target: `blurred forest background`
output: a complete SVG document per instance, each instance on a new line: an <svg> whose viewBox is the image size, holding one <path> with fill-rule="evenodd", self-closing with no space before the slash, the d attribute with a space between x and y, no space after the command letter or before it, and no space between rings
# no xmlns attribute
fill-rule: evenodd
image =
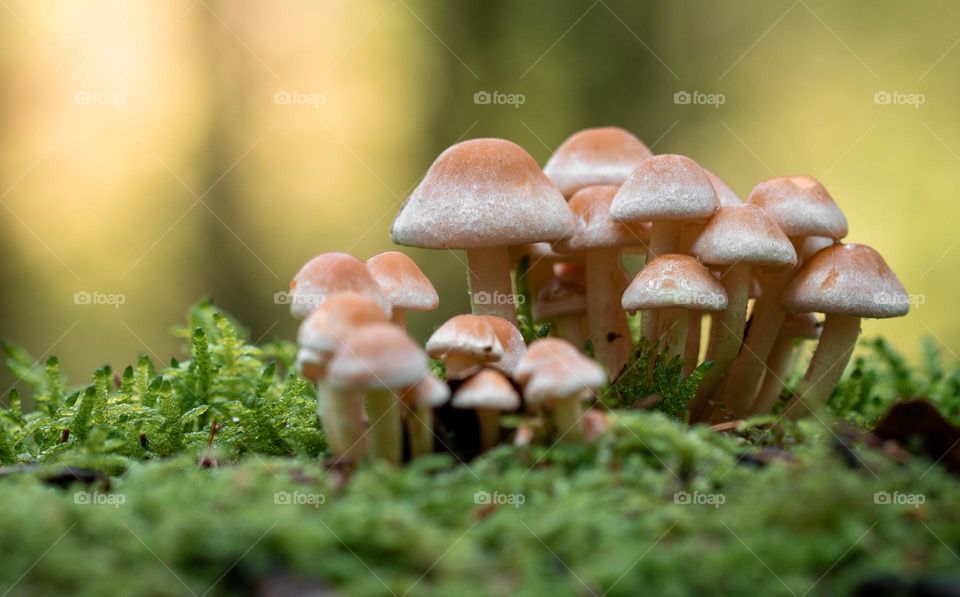
<svg viewBox="0 0 960 597"><path fill-rule="evenodd" d="M909 318L865 324L866 334L885 334L911 355L929 334L948 355L960 350L958 188L960 180L960 3L950 0L906 3L893 0L655 0L295 0L281 3L206 0L114 1L1 0L0 5L0 253L0 336L27 347L38 359L57 353L75 381L105 362L119 369L143 352L162 362L182 349L167 331L200 296L208 295L249 325L254 338L295 337L295 323L275 298L303 262L321 251L348 251L362 258L392 248L387 231L396 209L438 153L462 138L496 136L519 142L542 163L566 136L583 127L617 123L635 132L658 152L685 153L719 174L744 197L760 178L806 173L822 179L851 221L849 240L871 244L884 255L918 302ZM463 268L454 253L409 250L441 292L439 313L411 316L412 330L422 338L444 318L468 308ZM477 92L522 94L523 105L474 103ZM123 304L76 304L75 294L86 292L97 301ZM14 380L4 373L2 393Z"/></svg>

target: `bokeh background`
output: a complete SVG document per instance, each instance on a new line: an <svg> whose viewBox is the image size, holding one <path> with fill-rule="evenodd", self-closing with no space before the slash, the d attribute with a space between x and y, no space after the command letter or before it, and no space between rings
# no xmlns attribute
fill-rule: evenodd
<svg viewBox="0 0 960 597"><path fill-rule="evenodd" d="M69 1L0 0L0 336L24 346L40 359L57 353L75 381L106 362L120 369L141 352L165 362L182 348L167 332L205 294L248 324L254 338L294 337L295 324L274 298L301 264L318 252L341 250L365 258L391 247L387 231L398 206L440 151L464 137L500 136L520 143L542 163L568 134L583 127L618 123L636 133L658 152L685 153L719 174L744 197L760 178L802 172L822 179L852 223L850 239L872 245L883 253L919 304L907 319L866 324L867 334L885 334L909 355L918 353L921 336L930 336L949 355L960 350L958 307L960 136L960 5L954 1L802 0L645 1L627 0L295 0L273 3L244 0ZM437 322L468 307L463 266L453 253L410 250L443 296L439 313L411 316L412 330L423 338ZM474 103L477 92L522 95L522 105ZM75 304L78 291L115 304ZM3 390L14 381L4 372Z"/></svg>

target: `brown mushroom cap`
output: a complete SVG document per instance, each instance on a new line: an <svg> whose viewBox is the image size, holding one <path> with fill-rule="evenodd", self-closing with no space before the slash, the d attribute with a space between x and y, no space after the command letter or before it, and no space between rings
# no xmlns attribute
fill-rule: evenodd
<svg viewBox="0 0 960 597"><path fill-rule="evenodd" d="M692 159L680 155L664 154L645 159L630 175L620 188L610 207L610 217L616 221L641 221L703 219L710 217L719 205L711 182L705 171Z"/></svg>
<svg viewBox="0 0 960 597"><path fill-rule="evenodd" d="M437 408L446 404L450 397L450 387L430 371L424 375L413 385L408 388L402 395L402 399L408 406L419 406L429 408Z"/></svg>
<svg viewBox="0 0 960 597"><path fill-rule="evenodd" d="M330 297L338 293L352 291L367 295L378 303L388 317L393 313L390 302L370 273L363 262L348 254L332 252L318 255L305 264L290 282L291 313L297 318L301 319L306 317Z"/></svg>
<svg viewBox="0 0 960 597"><path fill-rule="evenodd" d="M554 277L538 291L532 310L532 314L535 320L542 321L564 316L581 314L585 313L587 308L586 295L586 289L583 284L564 278Z"/></svg>
<svg viewBox="0 0 960 597"><path fill-rule="evenodd" d="M819 312L829 314L871 318L885 318L903 316L909 311L909 299L902 284L881 256L873 249L865 245L852 244L838 245L819 252L802 266L786 289L783 296L783 306L790 311L805 313Z"/></svg>
<svg viewBox="0 0 960 597"><path fill-rule="evenodd" d="M675 307L706 311L718 311L727 308L727 296L724 289L705 266L692 256L669 254L657 257L644 266L628 287L622 298L622 305L625 310L630 311Z"/></svg>
<svg viewBox="0 0 960 597"><path fill-rule="evenodd" d="M584 355L570 342L557 338L543 338L532 343L516 368L513 377L519 384L526 384L538 371L542 367L557 363L568 364L577 368L590 366L595 367L601 372L602 379L601 384L606 382L606 377L599 365ZM583 369L583 372L590 374L589 378L594 381L597 377L592 375L594 369Z"/></svg>
<svg viewBox="0 0 960 597"><path fill-rule="evenodd" d="M757 206L748 204L739 204L719 208L715 213L692 246L691 252L703 262L712 265L731 265L741 263L753 266L768 268L794 267L797 262L797 256L792 244L773 218Z"/></svg>
<svg viewBox="0 0 960 597"><path fill-rule="evenodd" d="M519 330L507 320L494 316L472 315L460 315L452 318L435 331L426 344L427 353L434 358L441 358L451 354L466 356L510 374L525 351L525 344Z"/></svg>
<svg viewBox="0 0 960 597"><path fill-rule="evenodd" d="M570 199L568 205L574 216L574 232L572 237L557 242L554 246L560 253L579 252L591 249L641 245L646 246L650 240L650 224L646 222L623 223L611 220L609 214L610 206L618 190L616 186L593 186L580 189Z"/></svg>
<svg viewBox="0 0 960 597"><path fill-rule="evenodd" d="M520 405L520 397L510 382L502 373L492 369L485 369L471 377L459 387L453 397L452 406L458 409L490 409L502 411L509 411L516 410Z"/></svg>
<svg viewBox="0 0 960 597"><path fill-rule="evenodd" d="M390 300L393 308L411 311L428 311L436 309L439 304L439 297L431 282L410 257L400 252L388 251L369 258L366 263L368 270Z"/></svg>
<svg viewBox="0 0 960 597"><path fill-rule="evenodd" d="M503 247L545 241L552 242L571 235L573 227L572 217L562 195L544 174L531 156L516 144L502 139L475 139L456 144L444 151L431 166L426 175L396 216L391 231L393 241L399 244L429 248L469 249L487 247Z"/></svg>
<svg viewBox="0 0 960 597"><path fill-rule="evenodd" d="M619 127L586 128L573 134L560 145L544 166L544 172L556 185L564 196L570 197L581 188L596 185L620 185L640 162L652 156L651 152L644 143L631 133Z"/></svg>
<svg viewBox="0 0 960 597"><path fill-rule="evenodd" d="M704 170L713 187L720 207L732 205L737 205L743 203L739 196L722 180L716 175L708 169Z"/></svg>
<svg viewBox="0 0 960 597"><path fill-rule="evenodd" d="M781 329L781 333L793 338L810 339L816 339L820 337L822 325L818 319L811 313L788 313Z"/></svg>
<svg viewBox="0 0 960 597"><path fill-rule="evenodd" d="M366 295L354 292L345 292L333 295L303 321L298 331L298 343L302 348L319 353L333 353L344 337L357 327L375 322L387 322L388 318L379 304Z"/></svg>
<svg viewBox="0 0 960 597"><path fill-rule="evenodd" d="M390 323L374 323L357 328L346 337L330 361L327 374L329 382L336 387L363 390L402 388L416 383L428 372L429 362L427 356L418 344L402 328Z"/></svg>
<svg viewBox="0 0 960 597"><path fill-rule="evenodd" d="M524 358L518 366L515 378L524 385L524 395L528 402L535 404L548 400L578 397L586 399L592 394L592 390L603 387L607 382L607 374L600 365L583 355L571 343L555 338L544 338L531 344Z"/></svg>
<svg viewBox="0 0 960 597"><path fill-rule="evenodd" d="M787 236L824 236L840 240L848 234L848 227L846 218L823 185L811 176L787 176L765 180L756 185L746 201L762 208L775 219Z"/></svg>

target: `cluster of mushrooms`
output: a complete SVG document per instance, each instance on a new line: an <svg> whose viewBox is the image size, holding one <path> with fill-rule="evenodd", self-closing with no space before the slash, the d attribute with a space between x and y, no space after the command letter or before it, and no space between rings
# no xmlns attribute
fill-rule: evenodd
<svg viewBox="0 0 960 597"><path fill-rule="evenodd" d="M291 313L300 320L298 363L303 374L318 384L321 415L332 451L352 461L366 456L394 463L435 451L434 410L441 406L472 411L484 450L502 441L501 414L533 411L558 438L590 438L605 421L596 409L587 408L599 390L623 374L635 349L627 316L639 312L641 342L660 348L666 359L682 358L687 372L703 361L712 362L689 409L690 421L718 423L770 412L782 398L783 382L798 364L801 342L820 339L804 378L784 407L784 416L795 418L821 408L840 379L859 335L861 319L904 316L910 307L906 291L880 255L870 246L840 243L849 231L845 217L821 182L808 176L777 177L758 183L744 202L714 174L682 155L653 155L644 143L623 128L582 129L565 141L542 169L522 147L503 139L476 139L459 143L442 152L398 213L390 234L397 245L466 251L472 313L455 316L437 329L422 348L406 331L405 312L437 309L438 292L415 263L403 253L386 252L364 262L344 253L325 253L309 261L291 281ZM550 336L526 345L517 325L516 273L523 259L536 321L550 324ZM625 255L644 263L631 282L623 267ZM445 380L431 373L429 357L443 361ZM595 357L584 354L589 340Z"/></svg>

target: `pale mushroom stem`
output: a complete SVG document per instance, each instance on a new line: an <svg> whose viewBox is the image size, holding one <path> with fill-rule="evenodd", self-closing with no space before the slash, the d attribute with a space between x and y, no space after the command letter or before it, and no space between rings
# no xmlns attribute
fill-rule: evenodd
<svg viewBox="0 0 960 597"><path fill-rule="evenodd" d="M683 375L688 375L695 369L698 364L701 345L701 332L703 312L699 311L690 311L688 318L688 331L684 359Z"/></svg>
<svg viewBox="0 0 960 597"><path fill-rule="evenodd" d="M651 231L651 238L646 261L651 261L658 256L677 252L682 245L683 227L681 222L677 221L664 220L652 222ZM642 312L641 327L641 337L650 343L656 342L659 335L659 313L655 310L646 310Z"/></svg>
<svg viewBox="0 0 960 597"><path fill-rule="evenodd" d="M406 310L395 307L393 307L391 321L402 328L407 329L406 316Z"/></svg>
<svg viewBox="0 0 960 597"><path fill-rule="evenodd" d="M368 435L370 456L397 465L401 464L402 454L402 442L400 409L397 404L398 400L394 393L388 390L373 390L366 393L366 409L370 424Z"/></svg>
<svg viewBox="0 0 960 597"><path fill-rule="evenodd" d="M584 332L583 321L581 315L567 315L554 318L551 322L556 336L565 340L582 350L586 343L587 336Z"/></svg>
<svg viewBox="0 0 960 597"><path fill-rule="evenodd" d="M475 410L479 426L481 447L484 452L495 447L500 441L500 413L498 410L489 408L477 408Z"/></svg>
<svg viewBox="0 0 960 597"><path fill-rule="evenodd" d="M728 299L728 305L726 309L714 315L711 322L710 338L706 358L714 363L704 376L697 393L690 407L692 420L698 420L707 410L709 400L733 367L743 342L746 315L751 276L750 265L736 264L727 268L720 280L726 291Z"/></svg>
<svg viewBox="0 0 960 597"><path fill-rule="evenodd" d="M414 458L432 453L434 449L433 418L433 410L428 406L422 406L418 405L407 412L406 417L406 426L410 449L411 458Z"/></svg>
<svg viewBox="0 0 960 597"><path fill-rule="evenodd" d="M555 400L550 403L550 410L553 422L556 428L557 433L557 437L565 441L575 441L582 438L582 430L580 422L582 414L580 397L574 397Z"/></svg>
<svg viewBox="0 0 960 597"><path fill-rule="evenodd" d="M773 408L781 394L784 383L794 367L798 350L798 340L781 332L771 352L767 362L767 371L763 378L759 392L750 410L750 415L757 415L769 413Z"/></svg>
<svg viewBox="0 0 960 597"><path fill-rule="evenodd" d="M335 390L322 381L318 386L319 404L319 412L329 447L334 454L341 458L352 461L356 461L362 458L366 452L365 429L361 394L353 392Z"/></svg>
<svg viewBox="0 0 960 597"><path fill-rule="evenodd" d="M666 359L670 360L677 356L681 357L685 354L689 319L687 309L676 307L665 308L660 310L660 321L663 328L661 334L662 343L668 350Z"/></svg>
<svg viewBox="0 0 960 597"><path fill-rule="evenodd" d="M471 299L472 313L476 315L492 315L501 317L515 324L517 323L516 311L510 269L509 249L505 247L494 247L492 248L479 248L467 250L468 277Z"/></svg>
<svg viewBox="0 0 960 597"><path fill-rule="evenodd" d="M618 248L605 248L587 251L586 259L587 324L597 359L607 370L610 379L615 378L629 359L632 348L630 333L626 315L620 304L623 287L623 275L620 263L620 252Z"/></svg>
<svg viewBox="0 0 960 597"><path fill-rule="evenodd" d="M816 413L827 401L840 379L853 353L860 330L860 317L827 314L819 343L807 371L796 392L796 398L789 403L784 413L787 418L795 419L804 416L809 412Z"/></svg>

